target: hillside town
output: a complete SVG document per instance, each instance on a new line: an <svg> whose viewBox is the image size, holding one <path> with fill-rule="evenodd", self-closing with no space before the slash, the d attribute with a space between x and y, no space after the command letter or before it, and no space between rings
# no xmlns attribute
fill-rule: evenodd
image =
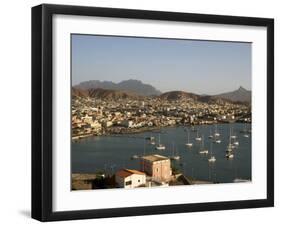
<svg viewBox="0 0 281 226"><path fill-rule="evenodd" d="M216 128L216 124L251 123L251 106L249 102L232 101L227 99L208 96L203 96L181 91L174 91L155 96L142 96L134 94L130 92L119 90L110 90L98 88L99 89L79 90L73 90L72 97L72 141L76 142L86 137L105 136L122 136L125 134L131 134L149 132L155 132L160 134L163 129L169 127L175 127L192 128L196 131L195 126L204 125L212 125ZM198 184L219 183L214 177L207 180L195 179L189 171L187 175L176 167L180 162L181 156L176 154L170 155L168 151L162 152L167 148L160 143L160 135L156 146L156 140L153 136L149 137L144 137L146 141L156 148L149 155L144 153L140 155L133 154L138 148L132 150L131 160L135 162L133 168L124 165L107 171L101 168L97 172L83 173L72 173L72 190L115 188L160 187ZM202 137L199 137L197 132L195 148L199 148L199 153L202 157L207 156L207 162L211 163L216 161L215 156L202 146ZM239 142L236 140L237 136L229 134L229 136L235 139L229 143L226 155L226 159L232 159L234 155L233 150L239 146ZM209 142L214 143L218 145L221 141L219 134L215 128L213 136L209 136ZM185 144L188 150L193 146L189 141ZM242 132L246 137L250 131L243 130Z"/></svg>
<svg viewBox="0 0 281 226"><path fill-rule="evenodd" d="M135 133L160 129L164 127L174 126L196 125L209 124L239 122L251 123L251 105L243 103L236 103L219 99L214 101L198 101L192 98L163 99L156 97L147 97L140 99L129 98L111 99L94 98L81 96L73 96L72 101L72 139L78 139L89 136L97 136L115 134Z"/></svg>

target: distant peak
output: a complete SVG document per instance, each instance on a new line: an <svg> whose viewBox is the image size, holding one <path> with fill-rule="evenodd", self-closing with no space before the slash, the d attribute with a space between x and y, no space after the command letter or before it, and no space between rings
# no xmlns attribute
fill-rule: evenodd
<svg viewBox="0 0 281 226"><path fill-rule="evenodd" d="M133 83L137 83L142 84L142 81L135 79L127 79L129 80L124 80L118 83L129 83L127 82Z"/></svg>
<svg viewBox="0 0 281 226"><path fill-rule="evenodd" d="M243 87L241 86L237 89L240 91L245 91L247 90Z"/></svg>

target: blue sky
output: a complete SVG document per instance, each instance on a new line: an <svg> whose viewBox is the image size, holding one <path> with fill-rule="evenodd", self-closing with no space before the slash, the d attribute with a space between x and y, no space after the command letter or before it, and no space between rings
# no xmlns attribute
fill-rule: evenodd
<svg viewBox="0 0 281 226"><path fill-rule="evenodd" d="M175 90L180 90L202 94L216 94L237 89L240 85L247 89L251 90L251 43L204 41L146 38L85 35L72 35L72 84L75 85L83 81L91 80L95 80L119 82L123 80L132 79L136 79L152 85L156 88L163 92Z"/></svg>

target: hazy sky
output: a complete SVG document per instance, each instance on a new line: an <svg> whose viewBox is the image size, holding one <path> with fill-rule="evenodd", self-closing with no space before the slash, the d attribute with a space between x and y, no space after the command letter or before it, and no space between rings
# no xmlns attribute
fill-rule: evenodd
<svg viewBox="0 0 281 226"><path fill-rule="evenodd" d="M119 82L123 80L132 79L136 79L152 85L162 92L176 90L180 90L202 94L216 94L237 89L240 85L247 89L251 90L251 43L221 42L185 40L140 38L105 36L83 35L72 35L72 82L74 86L82 81L95 80Z"/></svg>

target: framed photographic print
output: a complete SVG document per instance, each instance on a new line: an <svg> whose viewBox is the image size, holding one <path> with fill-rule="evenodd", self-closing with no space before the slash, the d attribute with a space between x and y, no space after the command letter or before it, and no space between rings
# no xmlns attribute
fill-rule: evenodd
<svg viewBox="0 0 281 226"><path fill-rule="evenodd" d="M142 215L245 208L268 207L274 205L274 25L273 19L122 9L56 5L42 5L32 7L32 217L41 221L46 221Z"/></svg>

